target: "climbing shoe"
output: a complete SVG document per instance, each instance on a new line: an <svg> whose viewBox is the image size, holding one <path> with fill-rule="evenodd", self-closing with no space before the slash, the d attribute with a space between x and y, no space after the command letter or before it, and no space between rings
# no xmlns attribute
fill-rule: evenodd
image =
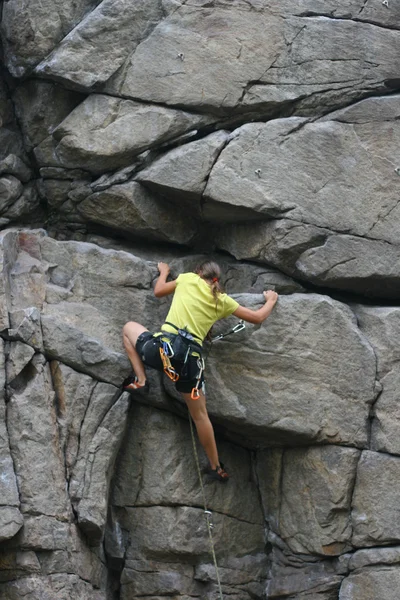
<svg viewBox="0 0 400 600"><path fill-rule="evenodd" d="M132 394L140 391L148 394L150 385L147 379L143 385L139 385L137 375L132 374L126 378L123 383L122 386L123 391L126 391Z"/></svg>
<svg viewBox="0 0 400 600"><path fill-rule="evenodd" d="M226 471L225 472L224 466L222 462L220 462L220 464L213 470L212 468L208 473L208 475L210 479L216 480L222 483L226 483L230 477Z"/></svg>

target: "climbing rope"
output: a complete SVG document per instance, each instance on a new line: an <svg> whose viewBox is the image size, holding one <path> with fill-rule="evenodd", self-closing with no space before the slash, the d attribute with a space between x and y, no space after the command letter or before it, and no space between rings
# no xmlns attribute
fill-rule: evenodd
<svg viewBox="0 0 400 600"><path fill-rule="evenodd" d="M204 508L204 512L209 538L210 544L210 548L214 564L220 600L223 600L223 596L215 550L215 547L212 533L213 525L211 521L212 514L210 510L208 510L207 505L204 487L202 479L196 443L193 424L192 418L189 411L189 420L192 439L192 443L198 475L199 480L203 499Z"/></svg>
<svg viewBox="0 0 400 600"><path fill-rule="evenodd" d="M200 486L203 499L204 513L209 537L211 554L213 559L217 582L220 600L223 600L223 596L217 561L216 557L215 548L212 532L213 526L211 519L213 513L207 508L207 504L198 455L194 430L193 421L189 411L188 410L190 428L192 440L193 451L195 459ZM224 334L221 334L211 339L210 348L203 363L203 371L205 366L204 364L208 358L211 350L212 343L222 339L229 335L240 332L245 328L245 324L242 319L236 326L232 327L229 331Z"/></svg>

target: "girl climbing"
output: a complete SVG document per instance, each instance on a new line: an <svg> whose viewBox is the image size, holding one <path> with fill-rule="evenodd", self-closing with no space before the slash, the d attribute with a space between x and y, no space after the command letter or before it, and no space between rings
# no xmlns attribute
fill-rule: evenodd
<svg viewBox="0 0 400 600"><path fill-rule="evenodd" d="M210 476L224 483L229 477L219 460L213 428L208 415L203 387L204 377L204 361L202 357L202 344L211 328L216 321L232 315L254 324L262 323L271 313L279 295L273 291L263 292L266 302L261 308L254 310L239 305L233 298L222 292L220 284L221 271L218 264L209 260L201 264L194 272L181 274L176 280L166 281L171 270L166 263L159 262L158 267L160 274L155 284L154 295L159 298L174 293L173 300L165 322L158 333L152 334L141 324L134 322L127 322L123 329L123 343L134 371L123 383L123 389L129 392L148 391L149 387L144 365L163 371L175 382L176 388L184 398L196 427L199 439L209 460L211 468Z"/></svg>

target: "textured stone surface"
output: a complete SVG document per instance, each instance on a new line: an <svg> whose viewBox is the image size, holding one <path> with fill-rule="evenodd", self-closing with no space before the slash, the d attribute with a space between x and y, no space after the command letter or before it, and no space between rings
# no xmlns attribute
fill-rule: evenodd
<svg viewBox="0 0 400 600"><path fill-rule="evenodd" d="M134 235L149 240L153 239L163 241L169 241L184 244L190 243L196 235L198 227L191 214L176 213L176 207L163 199L158 198L138 183L134 182L112 186L107 190L90 195L79 204L78 211L85 221L103 225L130 236Z"/></svg>
<svg viewBox="0 0 400 600"><path fill-rule="evenodd" d="M228 421L230 429L245 433L251 440L270 445L288 442L322 441L332 443L364 446L367 442L369 405L375 397L375 357L371 348L358 330L352 314L345 306L325 296L294 294L288 297L281 297L275 310L266 322L258 327L248 327L245 332L218 345L207 360L207 386L210 412L221 422ZM236 299L245 306L259 306L260 296L240 295Z"/></svg>
<svg viewBox="0 0 400 600"><path fill-rule="evenodd" d="M176 201L185 203L196 213L200 213L200 200L205 188L210 171L218 156L229 139L228 132L219 131L197 141L182 145L168 152L138 174L136 179L147 186Z"/></svg>
<svg viewBox="0 0 400 600"><path fill-rule="evenodd" d="M158 106L144 104L100 94L91 94L88 98L72 111L54 131L53 136L57 144L55 150L58 158L63 166L70 168L80 168L84 165L87 170L98 174L131 164L135 156L153 146L175 138L210 121L205 117Z"/></svg>
<svg viewBox="0 0 400 600"><path fill-rule="evenodd" d="M2 19L2 31L5 44L5 55L7 66L14 76L22 76L49 53L58 42L91 10L98 4L100 0L80 0L71 4L66 4L59 0L53 0L26 2L21 5L17 0L12 0L4 5Z"/></svg>
<svg viewBox="0 0 400 600"><path fill-rule="evenodd" d="M328 229L313 226L284 218L262 223L234 224L222 227L217 237L217 243L220 248L229 252L238 259L254 260L260 263L272 265L297 278L327 287L351 291L368 296L397 299L400 294L399 260L400 256L399 246L384 241L372 240L360 237L334 233Z"/></svg>
<svg viewBox="0 0 400 600"><path fill-rule="evenodd" d="M398 564L400 561L400 546L395 547L385 548L375 548L363 549L356 551L350 560L349 565L351 571L379 564L387 565Z"/></svg>
<svg viewBox="0 0 400 600"><path fill-rule="evenodd" d="M0 584L0 591L4 600L17 600L24 596L30 600L42 600L47 597L56 600L69 600L72 598L78 598L81 600L105 600L106 596L104 591L96 590L88 583L76 575L64 573L56 573L47 577L38 575L34 576L24 577L15 581L3 584Z"/></svg>
<svg viewBox="0 0 400 600"><path fill-rule="evenodd" d="M198 506L203 504L193 452L189 425L186 419L162 413L149 407L134 405L129 416L128 434L115 476L113 499L113 504L117 506L181 505ZM261 526L263 518L251 472L251 462L249 452L222 441L220 451L223 462L229 461L231 468L235 470L236 478L246 481L246 485L239 495L234 486L216 486L212 483L206 484L207 501L210 509ZM207 465L207 460L200 446L198 450L203 470ZM185 479L181 478L183 473L187 473Z"/></svg>
<svg viewBox="0 0 400 600"><path fill-rule="evenodd" d="M72 476L71 487L71 496L80 500L76 504L77 508L78 522L93 544L99 543L102 539L106 522L108 503L108 492L115 460L124 432L126 421L126 414L129 406L128 394L123 394L110 408L97 428L91 440L82 439L77 460L77 467ZM88 433L85 421L83 427L83 433ZM101 399L101 389L99 394Z"/></svg>
<svg viewBox="0 0 400 600"><path fill-rule="evenodd" d="M357 573L352 574L344 580L340 590L339 600L374 600L378 597L387 600L395 600L398 595L398 591L400 583L400 571L399 567L376 567L378 568L364 569Z"/></svg>
<svg viewBox="0 0 400 600"><path fill-rule="evenodd" d="M400 524L398 518L398 506L400 458L376 452L364 451L361 456L357 476L353 499L353 510L352 514L353 528L353 545L360 547L398 543L400 537Z"/></svg>
<svg viewBox="0 0 400 600"><path fill-rule="evenodd" d="M7 425L9 433L11 450L15 465L22 511L27 512L42 513L62 519L68 518L70 508L65 487L63 461L60 451L54 406L54 393L52 389L49 368L39 359L32 362L32 366L22 386L16 384L14 389L11 383L9 390L10 399L7 414ZM35 464L35 477L31 476L31 464ZM19 443L22 436L24 440L24 444Z"/></svg>
<svg viewBox="0 0 400 600"><path fill-rule="evenodd" d="M129 433L122 448L115 478L112 504L114 508L112 529L108 532L108 547L116 560L120 554L122 532L126 531L126 545L127 559L122 575L122 597L126 599L147 593L164 595L174 593L201 594L205 584L215 580L214 568L209 564L207 554L208 536L202 512L197 509L203 502L197 474L188 421L138 404L132 406L128 426ZM222 566L222 581L233 588L230 593L237 592L240 585L245 600L249 586L260 585L266 574L266 559L253 554L262 540L263 518L253 477L249 452L220 441L221 454L235 472L235 478L247 482L240 490L235 486L217 486L203 476L208 507L213 512L218 558ZM240 558L235 558L239 534L247 543L241 543ZM202 469L206 466L204 452L198 448ZM193 559L198 562L193 582ZM225 524L219 523L220 518L228 519ZM127 514L123 507L131 507ZM182 536L182 525L187 533Z"/></svg>
<svg viewBox="0 0 400 600"><path fill-rule="evenodd" d="M349 20L350 10L342 12L348 19L307 16L307 10L318 15L318 8L300 1L282 6L278 2L245 2L204 4L203 2L177 3L175 11L165 18L139 46L120 71L107 86L107 91L144 100L214 110L244 108L270 113L279 105L300 101L305 111L309 106L315 111L324 107L347 103L373 89L381 89L384 82L397 77L397 50L400 45L400 33ZM362 2L353 3L354 17L362 11ZM329 15L330 10L320 4L320 10Z"/></svg>
<svg viewBox="0 0 400 600"><path fill-rule="evenodd" d="M19 342L11 342L6 364L7 382L10 383L17 377L30 361L34 354L34 349L30 346L26 344Z"/></svg>
<svg viewBox="0 0 400 600"><path fill-rule="evenodd" d="M304 554L334 556L351 549L351 540L352 530L350 522L351 501L359 455L359 450L334 446L305 449L287 449L283 453L271 452L262 452L258 457L258 474L265 512L269 517L270 526L287 544L291 551Z"/></svg>
<svg viewBox="0 0 400 600"><path fill-rule="evenodd" d="M295 117L245 125L236 131L232 140L222 152L213 169L205 192L206 198L213 201L211 208L205 207L205 214L213 217L218 208L215 203L229 203L220 217L225 219L234 214L234 208L243 206L268 218L279 216L340 232L397 243L397 195L400 182L393 159L399 133L396 120L399 99L397 95L397 105L391 98L392 120L383 112L381 120L369 118L369 99L361 103L359 110L365 114L362 122L341 122L335 118L311 123ZM380 98L380 105L384 111L388 99Z"/></svg>
<svg viewBox="0 0 400 600"><path fill-rule="evenodd" d="M143 0L132 2L128 0L104 0L98 3L97 7L63 39L60 45L36 67L35 72L40 75L75 84L84 88L90 88L107 80L118 68L141 40L146 37L162 16L160 0Z"/></svg>
<svg viewBox="0 0 400 600"><path fill-rule="evenodd" d="M18 119L24 138L24 142L27 149L31 150L40 144L49 137L55 128L84 98L81 94L63 88L53 82L30 79L21 83L15 90L13 94L13 99Z"/></svg>
<svg viewBox="0 0 400 600"><path fill-rule="evenodd" d="M264 261L277 267L292 275L316 284L350 290L367 295L398 298L400 293L397 200L399 181L395 153L399 96L367 99L312 124L298 118L279 119L263 124L247 124L237 130L212 170L205 192L204 214L207 218L226 221L246 219L280 219L265 224L230 226L222 230L217 243L236 257Z"/></svg>
<svg viewBox="0 0 400 600"><path fill-rule="evenodd" d="M266 588L267 598L277 598L288 597L295 600L315 599L320 600L337 600L339 588L344 576L348 571L348 554L336 559L314 560L309 556L292 554L282 541L269 534L269 540L272 545L272 549L270 553L271 567Z"/></svg>
<svg viewBox="0 0 400 600"><path fill-rule="evenodd" d="M400 414L398 410L398 393L400 382L400 373L398 359L398 348L397 341L400 330L400 310L396 307L388 307L366 306L356 305L355 309L360 328L368 338L377 356L377 375L382 386L382 391L374 405L371 432L371 449L396 454L400 454L399 434L400 430Z"/></svg>

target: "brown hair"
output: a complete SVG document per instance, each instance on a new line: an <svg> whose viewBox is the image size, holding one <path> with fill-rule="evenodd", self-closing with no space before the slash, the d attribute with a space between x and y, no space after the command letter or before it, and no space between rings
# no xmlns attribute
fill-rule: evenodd
<svg viewBox="0 0 400 600"><path fill-rule="evenodd" d="M212 261L205 261L196 267L195 272L210 285L212 293L217 303L219 294L223 292L223 290L220 281L221 274L221 270L219 266L216 262Z"/></svg>

